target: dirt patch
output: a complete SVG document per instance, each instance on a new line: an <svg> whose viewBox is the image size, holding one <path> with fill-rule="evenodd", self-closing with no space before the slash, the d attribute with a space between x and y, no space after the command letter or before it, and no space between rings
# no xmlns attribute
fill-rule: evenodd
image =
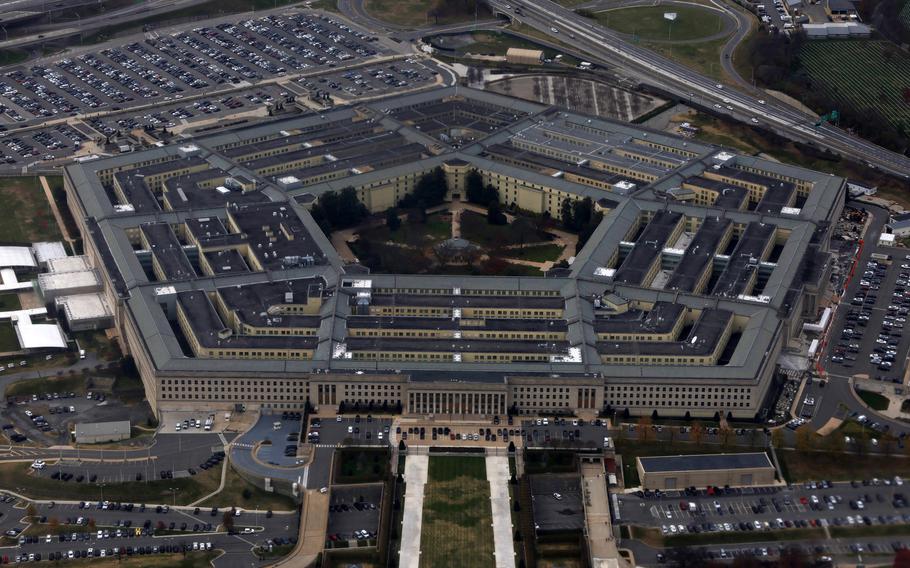
<svg viewBox="0 0 910 568"><path fill-rule="evenodd" d="M631 121L666 103L662 99L634 92L603 82L584 78L568 76L533 75L503 79L486 85L486 89L503 94L546 104L562 106L577 112L625 121Z"/></svg>

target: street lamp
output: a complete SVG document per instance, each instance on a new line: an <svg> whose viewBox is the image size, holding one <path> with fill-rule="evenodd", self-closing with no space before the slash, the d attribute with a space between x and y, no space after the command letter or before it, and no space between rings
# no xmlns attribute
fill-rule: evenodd
<svg viewBox="0 0 910 568"><path fill-rule="evenodd" d="M169 489L172 491L173 499L173 506L176 507L176 490L178 489L173 487Z"/></svg>

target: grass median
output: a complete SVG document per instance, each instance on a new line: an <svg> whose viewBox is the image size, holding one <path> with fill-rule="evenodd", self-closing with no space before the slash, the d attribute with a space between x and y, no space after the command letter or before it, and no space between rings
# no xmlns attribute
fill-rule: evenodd
<svg viewBox="0 0 910 568"><path fill-rule="evenodd" d="M485 459L479 457L431 457L429 461L428 481L425 488L420 567L451 568L490 566L493 562L493 551L492 516L489 487L486 477Z"/></svg>
<svg viewBox="0 0 910 568"><path fill-rule="evenodd" d="M221 508L234 506L246 509L282 511L290 511L296 509L296 503L289 497L276 493L270 493L248 482L242 477L229 464L226 476L224 488L217 494L200 503L200 507L217 507ZM220 467L217 471L220 477Z"/></svg>
<svg viewBox="0 0 910 568"><path fill-rule="evenodd" d="M632 538L639 540L653 547L676 547L746 543L825 539L825 531L820 528L810 528L764 531L743 531L700 533L693 533L670 535L662 535L659 529L651 527L632 526L627 529Z"/></svg>
<svg viewBox="0 0 910 568"><path fill-rule="evenodd" d="M33 499L49 500L97 501L102 499L120 502L145 503L157 503L173 505L186 505L216 490L220 483L221 469L217 468L202 471L198 475L184 478L163 480L147 480L123 483L106 483L103 488L97 484L83 482L54 480L50 477L55 467L49 466L39 475L33 471L28 463L1 463L0 468L0 479L4 479L4 488Z"/></svg>

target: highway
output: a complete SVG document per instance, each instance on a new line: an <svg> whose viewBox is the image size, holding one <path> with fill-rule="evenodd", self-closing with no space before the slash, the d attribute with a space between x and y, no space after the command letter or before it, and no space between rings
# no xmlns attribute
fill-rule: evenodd
<svg viewBox="0 0 910 568"><path fill-rule="evenodd" d="M638 73L643 81L665 87L682 98L700 102L706 106L716 104L730 106L732 110L720 110L741 121L750 122L754 118L763 125L791 139L814 144L902 178L910 179L910 158L883 148L829 125L814 127L816 117L776 100L761 101L755 96L724 86L719 86L715 81L681 65L660 56L651 51L626 42L621 36L549 0L487 0L493 10L532 27L590 55L592 61L613 65L620 64ZM515 8L520 8L521 14L516 15Z"/></svg>

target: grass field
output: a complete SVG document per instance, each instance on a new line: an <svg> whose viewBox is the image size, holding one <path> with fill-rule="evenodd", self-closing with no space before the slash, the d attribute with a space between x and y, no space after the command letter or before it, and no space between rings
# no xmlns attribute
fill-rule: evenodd
<svg viewBox="0 0 910 568"><path fill-rule="evenodd" d="M19 351L20 347L15 330L12 323L8 320L0 321L0 353Z"/></svg>
<svg viewBox="0 0 910 568"><path fill-rule="evenodd" d="M188 478L105 484L103 495L104 499L114 501L138 503L154 503L186 505L215 490L219 485L221 472L220 468L213 468ZM40 499L59 499L96 501L102 498L101 488L94 484L58 481L50 478L52 469L50 465L43 476L33 475L28 463L1 463L0 468L0 479L4 480L4 487L31 498Z"/></svg>
<svg viewBox="0 0 910 568"><path fill-rule="evenodd" d="M388 452L384 450L343 449L336 452L335 457L335 475L334 482L342 484L376 482L384 480L388 474L389 458Z"/></svg>
<svg viewBox="0 0 910 568"><path fill-rule="evenodd" d="M723 74L720 62L721 51L728 38L724 38L688 44L671 44L643 41L640 45L674 61L691 68L707 76L717 79L723 79Z"/></svg>
<svg viewBox="0 0 910 568"><path fill-rule="evenodd" d="M390 231L386 225L370 228L359 232L359 238L369 240L373 242L385 242L390 241L396 243L420 246L441 241L451 237L451 222L448 217L440 214L433 214L428 216L425 223L413 223L405 220L396 231Z"/></svg>
<svg viewBox="0 0 910 568"><path fill-rule="evenodd" d="M189 552L185 555L181 554L174 554L124 557L120 559L113 558L105 559L96 558L92 559L68 560L66 562L48 563L49 566L62 566L104 568L210 568L213 559L220 554L212 551L203 553L197 552Z"/></svg>
<svg viewBox="0 0 910 568"><path fill-rule="evenodd" d="M426 486L423 513L420 566L428 568L487 568L493 564L493 547L492 519L489 486L486 476L485 461L479 457L431 457L429 461L428 481Z"/></svg>
<svg viewBox="0 0 910 568"><path fill-rule="evenodd" d="M288 511L296 509L296 503L290 498L277 493L270 493L251 484L239 475L229 466L227 471L224 489L214 496L202 502L200 506L221 508L237 506L245 509L283 511ZM248 489L249 498L243 494ZM220 468L216 468L217 473L220 477Z"/></svg>
<svg viewBox="0 0 910 568"><path fill-rule="evenodd" d="M0 295L0 311L8 311L17 310L21 308L21 304L19 300L18 294L12 293Z"/></svg>
<svg viewBox="0 0 910 568"><path fill-rule="evenodd" d="M724 31L724 18L718 11L700 8L695 6L684 6L674 5L670 7L662 6L649 6L622 8L596 13L596 20L602 25L619 32L634 36L643 41L651 40L668 41L687 41L705 38ZM664 14L671 11L678 15L675 21L664 19Z"/></svg>
<svg viewBox="0 0 910 568"><path fill-rule="evenodd" d="M57 392L73 392L79 395L85 392L86 379L81 374L76 376L48 377L21 380L8 385L5 392L7 396L29 396L33 394L41 394Z"/></svg>
<svg viewBox="0 0 910 568"><path fill-rule="evenodd" d="M474 2L440 2L436 0L366 0L365 5L366 11L376 18L403 27L423 27L431 25L442 25L472 21L475 19ZM478 9L477 18L482 19L490 18L491 14L485 5L480 5ZM431 14L434 10L440 13L437 18Z"/></svg>
<svg viewBox="0 0 910 568"><path fill-rule="evenodd" d="M42 240L56 240L61 236L54 217L37 177L0 177L0 200L6 212L0 226L0 242L32 242Z"/></svg>
<svg viewBox="0 0 910 568"><path fill-rule="evenodd" d="M486 216L470 211L464 211L461 216L461 234L463 238L488 248L526 243L537 242L547 240L548 236L540 233L533 227L533 223L522 222L518 226L519 218L507 225L492 225L487 222Z"/></svg>
<svg viewBox="0 0 910 568"><path fill-rule="evenodd" d="M505 55L508 49L512 47L526 49L543 49L545 57L552 58L559 53L557 51L543 46L530 40L501 33L484 31L480 32L473 32L472 36L473 42L457 50L462 53L467 53L489 55Z"/></svg>
<svg viewBox="0 0 910 568"><path fill-rule="evenodd" d="M889 404L889 399L886 397L880 394L868 391L861 390L857 393L864 403L874 410L880 411L888 409Z"/></svg>
<svg viewBox="0 0 910 568"><path fill-rule="evenodd" d="M815 82L823 88L833 99L847 101L857 108L873 107L894 126L910 129L910 104L905 100L903 90L910 86L910 56L887 41L857 40L805 42L800 52L800 64Z"/></svg>
<svg viewBox="0 0 910 568"><path fill-rule="evenodd" d="M796 451L778 450L777 455L781 462L781 466L790 482L825 479L836 481L840 480L869 479L873 477L891 477L898 475L906 477L910 474L910 458L898 455L890 457L864 455L860 460L853 454L818 452L801 453Z"/></svg>
<svg viewBox="0 0 910 568"><path fill-rule="evenodd" d="M547 244L514 249L509 249L503 252L508 258L512 258L526 260L536 262L540 262L555 261L563 251L564 247L554 244Z"/></svg>

